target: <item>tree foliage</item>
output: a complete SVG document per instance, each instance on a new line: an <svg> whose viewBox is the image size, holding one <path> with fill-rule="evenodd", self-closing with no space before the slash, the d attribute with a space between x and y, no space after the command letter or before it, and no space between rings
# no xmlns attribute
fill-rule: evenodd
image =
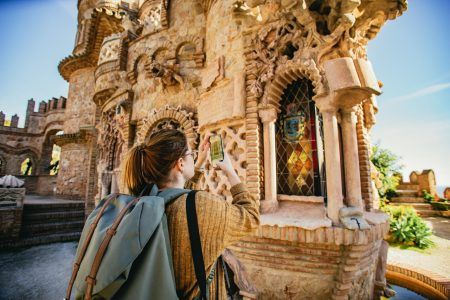
<svg viewBox="0 0 450 300"><path fill-rule="evenodd" d="M401 178L400 173L402 169L402 165L400 165L400 157L395 154L389 150L380 147L378 143L372 147L372 154L370 159L376 168L379 173L379 178L382 186L377 186L379 195L382 200L387 199L391 199L395 194L396 188Z"/></svg>

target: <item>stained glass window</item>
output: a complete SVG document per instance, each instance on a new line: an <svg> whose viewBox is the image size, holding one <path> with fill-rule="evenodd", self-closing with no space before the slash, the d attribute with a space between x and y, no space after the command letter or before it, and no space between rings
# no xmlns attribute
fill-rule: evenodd
<svg viewBox="0 0 450 300"><path fill-rule="evenodd" d="M312 196L325 196L323 152L323 143L322 124L320 115L312 99L313 93L313 88L311 82L307 80L301 79L292 83L285 89L281 100L279 117L276 124L277 166L277 184L278 194Z"/></svg>

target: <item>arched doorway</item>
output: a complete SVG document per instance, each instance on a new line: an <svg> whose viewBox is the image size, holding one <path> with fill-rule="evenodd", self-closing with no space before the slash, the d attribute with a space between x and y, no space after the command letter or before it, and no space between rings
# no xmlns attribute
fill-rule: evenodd
<svg viewBox="0 0 450 300"><path fill-rule="evenodd" d="M43 146L42 151L40 163L40 174L45 175L57 175L59 170L59 166L61 149L58 145L54 144L53 139L55 136L63 134L63 131L56 129L47 132Z"/></svg>
<svg viewBox="0 0 450 300"><path fill-rule="evenodd" d="M325 171L322 123L320 113L312 99L313 95L313 87L311 81L304 79L298 79L286 87L280 101L280 112L275 126L277 167L277 193L285 195L312 196L326 196L325 179Z"/></svg>
<svg viewBox="0 0 450 300"><path fill-rule="evenodd" d="M20 168L20 175L28 176L33 174L34 169L34 165L33 161L30 157L26 157L21 163Z"/></svg>

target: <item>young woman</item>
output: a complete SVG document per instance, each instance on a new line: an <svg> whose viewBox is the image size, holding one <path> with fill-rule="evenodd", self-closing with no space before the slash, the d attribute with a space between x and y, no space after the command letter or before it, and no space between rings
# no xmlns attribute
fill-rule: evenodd
<svg viewBox="0 0 450 300"><path fill-rule="evenodd" d="M172 188L188 188L193 186L201 175L201 170L207 158L209 146L209 136L205 137L200 146L200 151L196 162L196 152L191 149L183 132L171 129L165 129L154 133L145 144L136 146L130 150L125 161L124 176L124 181L131 194L138 196L147 184L155 183L160 190ZM217 259L226 247L255 231L259 224L259 202L247 190L233 168L228 154L224 153L224 160L216 164L228 179L231 186L232 203L225 201L221 196L203 191L197 191L195 198L197 216L203 255L207 274L209 274ZM185 204L186 194L179 197L166 207L173 262L177 291L181 291L183 299L192 299L199 293L191 251ZM217 265L214 279L209 288L210 299L226 299L226 289L221 265Z"/></svg>

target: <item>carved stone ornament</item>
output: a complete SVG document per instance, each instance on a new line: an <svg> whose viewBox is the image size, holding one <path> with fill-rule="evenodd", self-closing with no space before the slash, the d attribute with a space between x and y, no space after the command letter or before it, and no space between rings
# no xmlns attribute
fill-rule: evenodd
<svg viewBox="0 0 450 300"><path fill-rule="evenodd" d="M305 0L294 1L290 0L280 1L269 0L265 1L246 1L240 7L248 7L248 14L255 17L255 25L259 24L263 26L255 31L248 47L253 53L249 56L253 61L250 67L255 71L256 78L251 87L251 92L259 99L265 92L265 85L271 81L280 68L289 63L303 69L302 63L307 62L311 67L317 69L313 73L321 75L323 62L327 60L342 57L361 58L366 59L366 45L369 39L373 38L381 26L394 11L399 15L404 9L403 5L393 7L385 4L391 0L382 1L364 2L357 0L327 1L317 1L308 4ZM315 89L320 88L326 90L326 82L315 84ZM256 9L259 15L254 15ZM316 95L320 91L315 90ZM314 81L319 79L310 79Z"/></svg>
<svg viewBox="0 0 450 300"><path fill-rule="evenodd" d="M194 118L194 113L186 111L179 106L175 108L167 105L163 107L158 109L154 109L147 114L148 115L141 120L142 124L138 130L137 135L137 143L139 144L143 143L148 136L152 131L155 125L156 125L163 120L171 119L176 121L180 124L180 129L186 134L189 143L192 149L196 149L196 145L198 144L198 138L196 122Z"/></svg>
<svg viewBox="0 0 450 300"><path fill-rule="evenodd" d="M182 76L175 71L175 67L166 64L162 64L156 61L152 61L147 68L149 72L151 78L155 79L162 85L163 91L168 86L172 86L180 83L181 88L184 89L184 82Z"/></svg>
<svg viewBox="0 0 450 300"><path fill-rule="evenodd" d="M139 17L143 24L142 35L145 35L157 32L168 28L167 9L168 11L168 0L149 0L144 3L140 10Z"/></svg>

